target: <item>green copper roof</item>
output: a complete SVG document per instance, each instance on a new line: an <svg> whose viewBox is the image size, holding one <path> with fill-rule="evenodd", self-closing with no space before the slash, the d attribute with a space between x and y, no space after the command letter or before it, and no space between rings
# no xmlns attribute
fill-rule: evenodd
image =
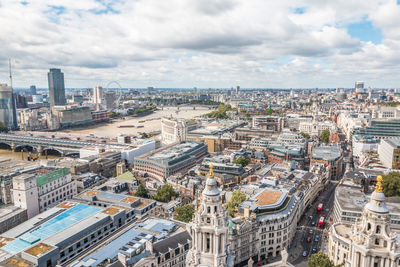
<svg viewBox="0 0 400 267"><path fill-rule="evenodd" d="M63 168L46 174L38 177L36 178L37 186L39 187L43 185L53 181L59 178L67 175L71 173L70 172L69 169L65 168Z"/></svg>
<svg viewBox="0 0 400 267"><path fill-rule="evenodd" d="M126 181L135 181L136 179L133 174L129 171L126 172L116 177L116 179Z"/></svg>

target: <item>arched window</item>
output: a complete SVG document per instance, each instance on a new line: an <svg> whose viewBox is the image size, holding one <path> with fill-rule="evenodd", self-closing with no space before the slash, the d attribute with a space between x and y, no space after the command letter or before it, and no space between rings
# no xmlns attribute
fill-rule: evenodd
<svg viewBox="0 0 400 267"><path fill-rule="evenodd" d="M381 233L381 227L379 224L376 228L376 233L379 234Z"/></svg>
<svg viewBox="0 0 400 267"><path fill-rule="evenodd" d="M371 230L371 225L372 224L368 223L367 228L367 230Z"/></svg>

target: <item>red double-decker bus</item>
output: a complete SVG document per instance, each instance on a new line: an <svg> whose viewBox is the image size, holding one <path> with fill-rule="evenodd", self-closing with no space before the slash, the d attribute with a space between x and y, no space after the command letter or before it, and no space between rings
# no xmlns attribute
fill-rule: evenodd
<svg viewBox="0 0 400 267"><path fill-rule="evenodd" d="M321 216L318 222L318 228L322 228L323 227L325 218L322 216Z"/></svg>
<svg viewBox="0 0 400 267"><path fill-rule="evenodd" d="M317 207L317 210L318 214L321 214L323 209L323 204L321 203L319 203Z"/></svg>

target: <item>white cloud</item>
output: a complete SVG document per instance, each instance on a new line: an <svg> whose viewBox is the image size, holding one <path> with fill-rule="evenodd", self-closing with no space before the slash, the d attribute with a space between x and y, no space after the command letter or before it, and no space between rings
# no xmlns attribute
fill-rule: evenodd
<svg viewBox="0 0 400 267"><path fill-rule="evenodd" d="M290 1L240 0L143 0L131 1L127 0L111 1L82 0L78 1L62 0L44 0L26 1L27 5L15 0L0 1L0 81L7 81L7 58L12 57L14 66L14 83L16 87L25 87L31 84L46 87L48 67L61 67L65 74L66 87L92 87L99 83L104 84L111 80L117 80L125 87L144 87L148 86L169 87L230 87L239 83L243 87L323 87L352 86L355 79L372 80L375 86L396 86L396 78L400 64L400 58L397 54L400 44L400 9L395 0L341 0L331 1L309 0ZM348 35L346 25L370 19L374 27L381 29L383 36L382 44L361 41ZM303 12L295 12L299 7Z"/></svg>

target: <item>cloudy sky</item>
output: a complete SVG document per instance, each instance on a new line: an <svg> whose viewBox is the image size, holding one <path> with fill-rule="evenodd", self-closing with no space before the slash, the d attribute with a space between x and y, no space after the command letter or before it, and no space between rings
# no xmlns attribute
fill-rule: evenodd
<svg viewBox="0 0 400 267"><path fill-rule="evenodd" d="M352 87L355 80L363 80L368 87L400 87L400 1L394 0L165 0L0 0L0 82L8 82L8 58L12 58L14 87L26 87L34 83L39 87L47 87L47 70L52 67L61 68L65 75L65 87L92 87L96 85L106 86L110 81L116 80L124 87L230 87L238 85L249 88Z"/></svg>

